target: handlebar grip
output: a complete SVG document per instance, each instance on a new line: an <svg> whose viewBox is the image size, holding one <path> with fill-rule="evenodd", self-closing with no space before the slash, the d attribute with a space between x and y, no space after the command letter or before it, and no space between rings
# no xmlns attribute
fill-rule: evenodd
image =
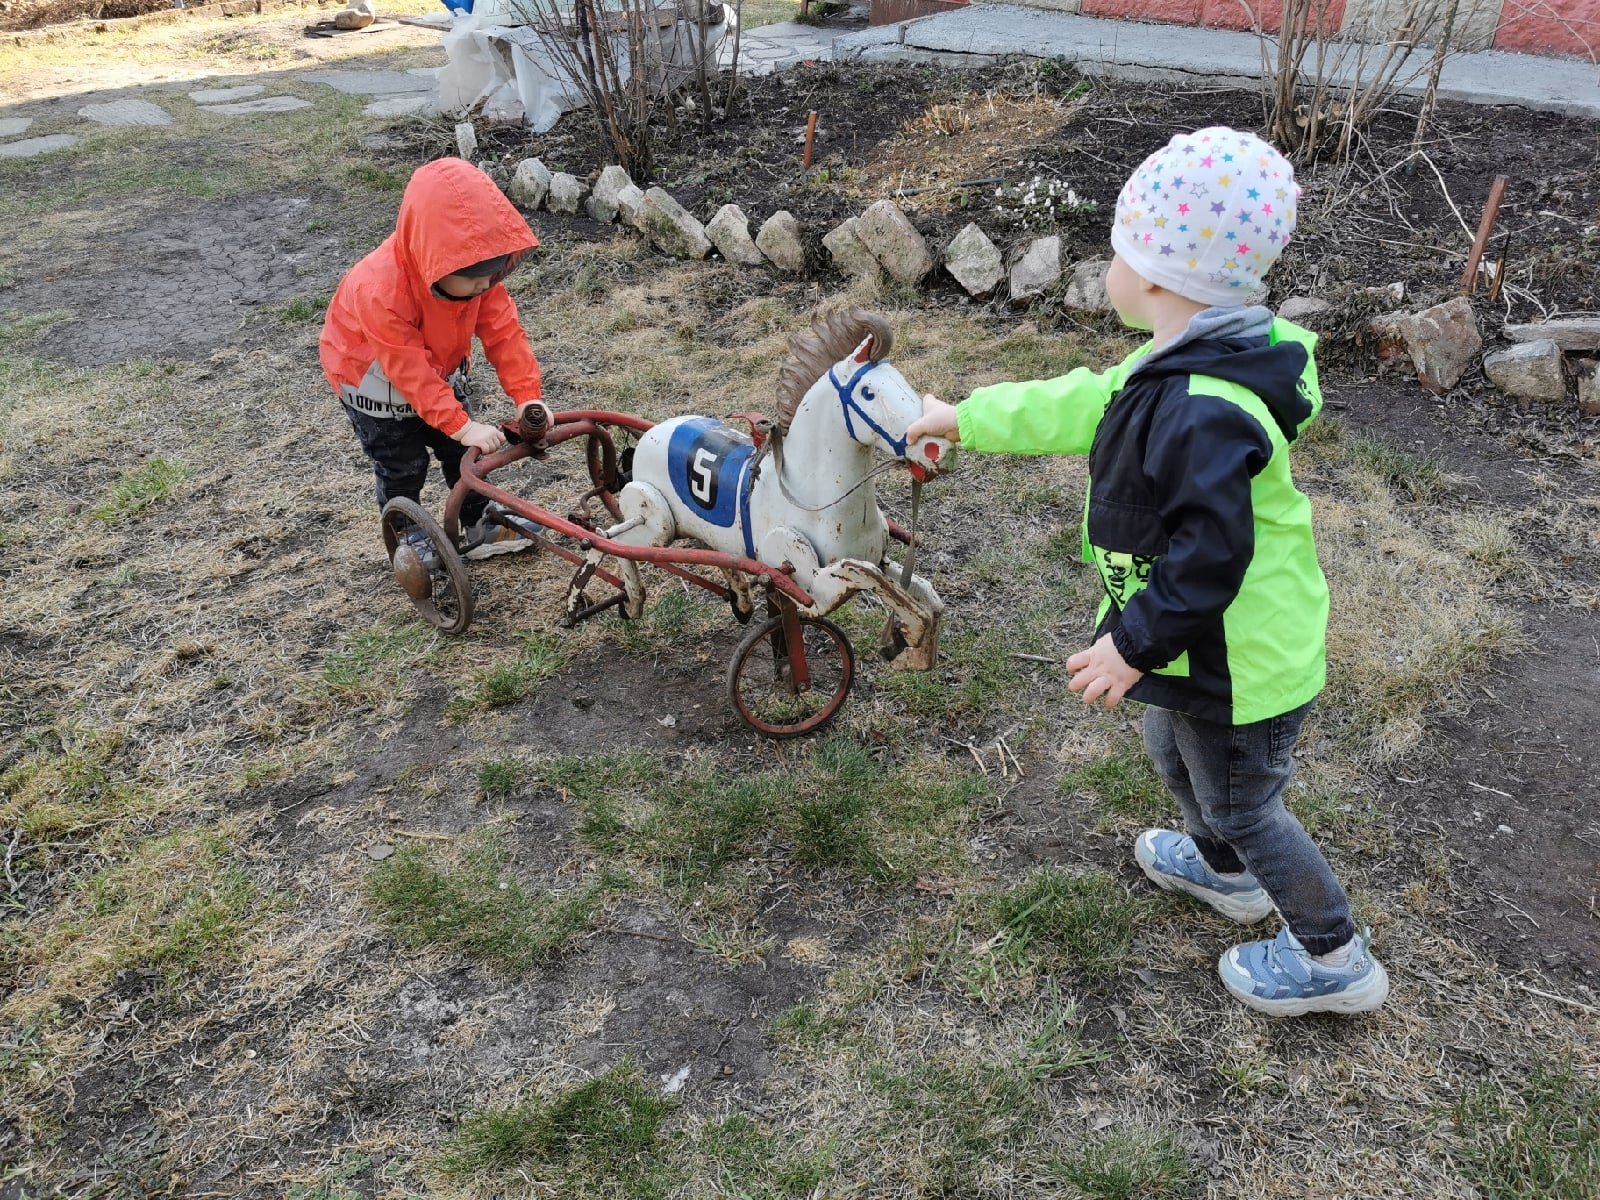
<svg viewBox="0 0 1600 1200"><path fill-rule="evenodd" d="M524 409L518 421L519 431L524 440L536 443L543 440L548 430L547 411L543 404L533 402Z"/></svg>

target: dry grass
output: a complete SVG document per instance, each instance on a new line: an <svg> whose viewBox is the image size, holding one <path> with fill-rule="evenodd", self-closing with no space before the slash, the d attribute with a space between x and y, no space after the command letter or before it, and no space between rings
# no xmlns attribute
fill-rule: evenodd
<svg viewBox="0 0 1600 1200"><path fill-rule="evenodd" d="M1555 1180L1589 1151L1535 1064L1570 1063L1568 1095L1594 1094L1600 1043L1588 1014L1515 990L1482 955L1442 934L1438 916L1463 905L1443 843L1393 857L1389 816L1364 788L1366 766L1426 752L1426 720L1461 697L1479 665L1519 644L1497 593L1520 576L1515 546L1543 516L1466 515L1449 479L1402 487L1391 454L1325 428L1300 454L1336 599L1329 689L1296 803L1349 883L1397 982L1391 1005L1369 1020L1265 1023L1226 1001L1212 971L1235 928L1173 898L1133 890L1102 866L1104 840L1160 806L1138 768L1128 713L1091 712L1067 696L1060 672L1012 652L1062 659L1089 637L1094 582L1075 558L1084 464L971 457L924 496L928 570L950 606L947 659L930 679L892 675L869 663L831 742L784 752L738 737L580 762L541 751L540 741L585 734L582 709L530 729L526 715L581 662L690 662L714 677L726 612L663 587L647 621L554 629L567 569L542 557L474 565L484 595L472 631L446 640L417 626L385 575L366 469L315 366L316 323L283 312L206 362L68 369L31 359L26 328L0 342L0 483L16 502L0 515L0 838L14 848L0 948L0 1103L17 1133L4 1149L41 1188L88 1161L128 1190L150 1179L177 1194L875 1197L1460 1196L1537 1144ZM554 231L513 285L557 405L719 413L764 406L784 339L811 315L812 292L718 266L663 265L630 242L581 243ZM1126 345L859 294L889 307L900 334L894 361L916 384L939 393L1111 359ZM572 501L572 467L518 471L516 486L555 505ZM991 743L1002 734L1029 774L999 776ZM580 890L618 870L631 882L605 902ZM845 618L859 645L875 636L876 615L863 607ZM499 848L474 860L466 835L491 825ZM656 1082L693 1068L670 1112ZM1050 835L1049 866L1030 873L1024 853ZM119 1129L161 1130L149 1145L115 1144ZM270 171L316 176L286 148ZM156 199L130 182L130 221ZM889 485L884 503L905 520L906 492ZM378 864L375 846L414 847Z"/></svg>

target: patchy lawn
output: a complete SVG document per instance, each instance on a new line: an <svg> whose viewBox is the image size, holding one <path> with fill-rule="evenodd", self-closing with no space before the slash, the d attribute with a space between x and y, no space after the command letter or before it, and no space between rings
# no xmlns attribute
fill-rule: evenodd
<svg viewBox="0 0 1600 1200"><path fill-rule="evenodd" d="M450 145L447 125L380 121L270 59L225 68L316 104L254 124L215 126L171 97L172 128L98 131L63 156L0 167L0 375L0 832L6 888L0 936L0 1195L1146 1197L1355 1195L1594 1198L1600 1085L1592 775L1600 473L1591 422L1513 411L1471 385L1442 402L1358 368L1353 346L1325 372L1330 411L1295 451L1334 595L1330 686L1306 733L1292 803L1350 887L1396 984L1389 1006L1366 1020L1264 1021L1232 1003L1214 974L1236 928L1142 881L1128 851L1139 828L1175 817L1139 754L1134 711L1091 712L1067 694L1060 662L1088 639L1097 584L1076 556L1083 462L969 457L923 495L924 569L951 607L938 671L891 674L870 653L882 616L858 602L841 619L861 653L856 692L827 735L788 745L754 739L726 707L721 674L739 633L724 607L654 573L645 619L556 628L568 570L549 556L510 556L471 566L479 617L457 640L420 626L386 571L365 464L316 365L320 311L344 267L384 235L408 169ZM824 303L873 304L896 326L895 363L915 385L953 398L982 383L1111 362L1131 343L1103 322L966 303L942 283L919 295L663 260L625 235L539 214L540 252L511 281L555 404L664 415L768 406L784 342ZM803 191L810 231L913 178L943 138L953 179L987 171L982 86L1011 136L1002 153L1064 170L1066 146L1119 163L1142 146L1112 120L1130 104L1153 129L1211 117L1223 101L1013 69L981 79L920 70L875 74L854 143L835 127L826 179L784 192L761 156L795 114L770 116L749 170L720 143L704 154L705 190L665 168L696 209L738 197L760 216ZM565 512L585 487L582 463L559 453L507 473L513 486ZM1339 237L1341 173L1312 175L1313 212ZM298 17L216 28L275 46ZM1559 231L1539 262L1591 253L1581 232ZM1421 227L1387 263L1409 276L1432 235ZM210 71L173 45L174 94ZM756 99L820 85L810 74L761 84ZM970 218L931 204L917 213L933 233ZM370 62L429 66L438 51L413 47ZM583 146L592 129L579 117L547 144ZM117 46L92 42L85 70L112 69ZM1104 215L1065 226L1086 253ZM904 483L887 482L886 509L908 520Z"/></svg>

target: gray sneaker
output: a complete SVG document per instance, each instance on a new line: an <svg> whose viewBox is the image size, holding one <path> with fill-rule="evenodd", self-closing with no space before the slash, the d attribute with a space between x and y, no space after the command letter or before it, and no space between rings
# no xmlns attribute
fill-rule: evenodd
<svg viewBox="0 0 1600 1200"><path fill-rule="evenodd" d="M517 552L531 548L534 544L523 531L527 524L497 502L490 502L481 518L465 531L463 542L464 556L469 559L480 560L497 555Z"/></svg>
<svg viewBox="0 0 1600 1200"><path fill-rule="evenodd" d="M1171 831L1158 829L1145 831L1136 839L1135 856L1145 875L1163 889L1184 892L1200 900L1231 920L1243 924L1255 924L1274 910L1274 906L1257 879L1247 871L1231 876L1221 875L1210 868L1201 855L1192 837Z"/></svg>
<svg viewBox="0 0 1600 1200"><path fill-rule="evenodd" d="M1383 1004L1391 986L1385 969L1369 952L1370 929L1357 936L1346 965L1334 968L1311 957L1288 928L1284 928L1274 939L1237 945L1219 958L1219 973L1227 990L1249 1008L1275 1016L1294 1016L1320 1012L1351 1014L1371 1012Z"/></svg>

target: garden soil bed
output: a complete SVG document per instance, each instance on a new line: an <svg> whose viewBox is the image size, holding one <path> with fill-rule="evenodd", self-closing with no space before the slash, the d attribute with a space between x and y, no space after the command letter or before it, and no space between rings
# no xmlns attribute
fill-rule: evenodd
<svg viewBox="0 0 1600 1200"><path fill-rule="evenodd" d="M725 202L741 205L754 227L781 208L799 218L817 266L826 262L821 236L877 198L904 189L903 204L936 251L969 221L977 221L1005 251L1043 232L1060 233L1068 262L1107 256L1105 230L1120 184L1156 143L1144 131L1260 123L1262 101L1251 91L1092 81L1063 66L1020 64L983 70L819 64L747 81L748 94L706 134L687 112L659 131L651 179L705 221ZM1300 169L1303 197L1298 235L1273 275L1274 300L1301 293L1337 299L1403 281L1408 308L1447 297L1457 287L1469 242L1495 174L1510 178L1492 249L1507 248L1507 293L1500 304L1478 303L1486 328L1551 312L1593 311L1600 305L1600 165L1595 123L1512 108L1441 104L1417 162L1406 166L1415 129L1414 106L1401 100L1370 129L1352 163ZM581 115L543 136L502 128L483 140L508 166L536 154L552 169L593 176L608 160L603 141ZM1053 220L1021 209L1016 196L1036 180L1070 187L1085 204ZM804 129L810 111L819 113L814 167L808 176L801 171ZM938 274L947 296L959 292L952 279Z"/></svg>

